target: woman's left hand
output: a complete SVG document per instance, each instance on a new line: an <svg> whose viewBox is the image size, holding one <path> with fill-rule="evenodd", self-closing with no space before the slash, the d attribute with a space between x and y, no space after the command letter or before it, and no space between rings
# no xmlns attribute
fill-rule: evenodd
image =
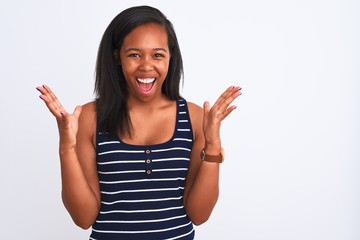
<svg viewBox="0 0 360 240"><path fill-rule="evenodd" d="M220 128L221 122L237 107L233 105L230 105L236 98L243 93L240 92L242 88L239 86L235 87L231 86L224 92L221 95L217 100L211 108L208 101L205 101L203 107L204 111L203 122L203 130L205 138L205 149L206 153L212 155L216 155L220 153L221 147L220 132Z"/></svg>

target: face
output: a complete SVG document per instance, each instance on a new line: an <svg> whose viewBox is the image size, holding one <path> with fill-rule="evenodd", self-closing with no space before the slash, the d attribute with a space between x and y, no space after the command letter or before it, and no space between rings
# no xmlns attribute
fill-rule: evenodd
<svg viewBox="0 0 360 240"><path fill-rule="evenodd" d="M170 60L170 55L166 30L162 26L152 23L141 25L131 31L125 38L120 50L120 60L122 69L128 86L129 94L129 98L133 98L142 101L149 101L154 98L162 96L161 88L167 74Z"/></svg>

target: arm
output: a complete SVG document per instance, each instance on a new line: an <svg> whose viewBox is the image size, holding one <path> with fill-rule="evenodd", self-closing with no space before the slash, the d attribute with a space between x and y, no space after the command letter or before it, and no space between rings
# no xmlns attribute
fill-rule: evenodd
<svg viewBox="0 0 360 240"><path fill-rule="evenodd" d="M64 205L70 214L74 222L79 226L85 229L89 228L95 220L100 208L100 193L98 184L98 180L96 168L96 156L94 136L95 130L95 112L93 103L88 104L83 107L76 107L73 114L67 113L49 87L44 86L36 88L41 92L40 98L43 100L50 111L55 117L57 121L60 136L59 149L61 171L62 189L62 197Z"/></svg>
<svg viewBox="0 0 360 240"><path fill-rule="evenodd" d="M194 132L194 143L191 155L191 159L185 186L184 197L184 206L187 213L190 218L195 225L199 225L207 221L217 201L219 193L219 163L213 163L200 160L200 153L204 148L207 155L219 155L221 150L220 127L221 121L225 119L236 107L230 105L237 97L241 95L241 87L229 87L219 98L211 108L208 102L205 102L203 110L194 104L189 104L189 109Z"/></svg>

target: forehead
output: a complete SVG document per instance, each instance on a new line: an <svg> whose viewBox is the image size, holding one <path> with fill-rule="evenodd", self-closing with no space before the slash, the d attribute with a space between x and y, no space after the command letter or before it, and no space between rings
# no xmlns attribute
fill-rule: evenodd
<svg viewBox="0 0 360 240"><path fill-rule="evenodd" d="M121 47L136 47L140 48L141 46L146 47L144 46L148 47L157 48L157 47L168 48L168 40L167 33L164 27L158 24L154 23L146 23L148 24L143 24L133 29L124 39L123 46Z"/></svg>

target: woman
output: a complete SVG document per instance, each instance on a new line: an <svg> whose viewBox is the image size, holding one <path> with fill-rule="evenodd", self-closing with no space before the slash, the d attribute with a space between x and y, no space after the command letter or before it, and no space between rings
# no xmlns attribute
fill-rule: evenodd
<svg viewBox="0 0 360 240"><path fill-rule="evenodd" d="M91 239L194 239L194 231L193 224L200 225L208 219L218 199L219 187L219 165L222 161L220 133L220 124L236 107L230 104L241 94L241 87L230 87L223 93L212 107L205 101L203 108L182 98L179 93L179 86L183 71L182 58L175 32L171 23L159 10L148 6L140 6L127 9L114 18L106 30L101 41L97 59L95 89L97 95L95 101L76 107L72 114L68 114L49 87L44 85L37 88L41 93L40 97L57 120L60 137L59 152L61 165L62 197L65 206L76 224L85 229L92 227Z"/></svg>

